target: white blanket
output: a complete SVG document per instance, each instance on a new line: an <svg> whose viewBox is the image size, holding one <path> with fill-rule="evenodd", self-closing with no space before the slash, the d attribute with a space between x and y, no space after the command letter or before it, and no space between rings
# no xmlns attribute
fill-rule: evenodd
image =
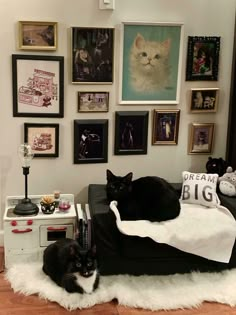
<svg viewBox="0 0 236 315"><path fill-rule="evenodd" d="M208 208L200 205L190 204L181 204L181 213L176 219L162 222L151 222L146 220L130 221L121 221L116 201L112 201L110 204L110 208L114 213L116 217L116 223L120 232L127 235L143 237L149 237L159 243L164 243L170 245L183 251L197 255L208 259L225 263L229 262L234 244L236 235L236 222L233 216L227 208L220 206L217 208Z"/></svg>

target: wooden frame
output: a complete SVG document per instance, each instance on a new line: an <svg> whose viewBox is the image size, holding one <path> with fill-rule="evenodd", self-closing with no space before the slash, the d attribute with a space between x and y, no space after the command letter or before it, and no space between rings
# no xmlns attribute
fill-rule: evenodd
<svg viewBox="0 0 236 315"><path fill-rule="evenodd" d="M193 88L192 90L191 88L190 107L190 112L193 113L198 113L215 112L217 111L219 96L219 88Z"/></svg>
<svg viewBox="0 0 236 315"><path fill-rule="evenodd" d="M168 145L166 144L173 145L177 145L178 141L179 122L180 116L180 110L154 110L153 113L153 119L152 140L152 145L163 145L161 144Z"/></svg>
<svg viewBox="0 0 236 315"><path fill-rule="evenodd" d="M204 80L211 81L218 81L218 66L219 62L220 42L220 37L214 36L189 36L188 39L187 62L186 73L186 81L200 81Z"/></svg>
<svg viewBox="0 0 236 315"><path fill-rule="evenodd" d="M19 49L24 50L44 50L55 51L57 48L57 22L32 21L19 21Z"/></svg>
<svg viewBox="0 0 236 315"><path fill-rule="evenodd" d="M207 154L212 153L212 151L214 132L215 124L213 123L193 123L190 125L189 140L189 148L188 153L191 154Z"/></svg>
<svg viewBox="0 0 236 315"><path fill-rule="evenodd" d="M147 147L148 125L148 121L149 111L119 111L115 113L115 155L128 155L143 154L147 154Z"/></svg>
<svg viewBox="0 0 236 315"><path fill-rule="evenodd" d="M64 117L64 57L60 56L50 56L28 55L12 55L12 69L13 91L13 117L59 117Z"/></svg>
<svg viewBox="0 0 236 315"><path fill-rule="evenodd" d="M114 28L109 28L83 27L71 27L72 35L71 63L72 83L83 84L112 84L113 82L114 47Z"/></svg>
<svg viewBox="0 0 236 315"><path fill-rule="evenodd" d="M183 41L183 24L171 23L160 23L128 22L121 23L121 33L120 72L119 103L132 105L143 104L177 104L179 101L180 87L181 62ZM156 54L150 54L143 48L149 46L155 48Z"/></svg>
<svg viewBox="0 0 236 315"><path fill-rule="evenodd" d="M59 157L59 124L47 123L24 123L24 141L31 145L34 155L34 157Z"/></svg>
<svg viewBox="0 0 236 315"><path fill-rule="evenodd" d="M107 163L108 133L108 119L92 119L90 120L74 120L74 164L100 163Z"/></svg>
<svg viewBox="0 0 236 315"><path fill-rule="evenodd" d="M108 112L109 106L109 92L78 92L78 112Z"/></svg>

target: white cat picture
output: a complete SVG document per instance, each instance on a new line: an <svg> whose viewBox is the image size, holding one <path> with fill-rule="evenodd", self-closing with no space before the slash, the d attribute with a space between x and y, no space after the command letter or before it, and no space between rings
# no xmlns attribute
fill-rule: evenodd
<svg viewBox="0 0 236 315"><path fill-rule="evenodd" d="M140 33L137 33L132 46L130 50L129 63L130 82L133 89L137 92L141 92L150 93L170 88L170 72L169 55L171 43L171 39L169 37L163 41L153 41L145 39Z"/></svg>

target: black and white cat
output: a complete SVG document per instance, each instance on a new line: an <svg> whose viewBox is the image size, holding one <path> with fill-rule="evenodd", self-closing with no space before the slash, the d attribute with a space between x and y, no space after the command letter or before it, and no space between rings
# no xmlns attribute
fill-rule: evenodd
<svg viewBox="0 0 236 315"><path fill-rule="evenodd" d="M49 245L45 250L43 256L43 271L58 285L64 288L69 293L75 292L83 294L84 293L92 293L98 287L99 281L99 273L98 273L95 249L93 246L90 250L85 250L81 249L81 248L76 240L66 238L59 240L54 243Z"/></svg>
<svg viewBox="0 0 236 315"><path fill-rule="evenodd" d="M179 197L177 193L171 185L167 181L162 178L153 176L142 177L133 181L132 180L133 173L131 172L124 176L116 176L109 170L107 170L107 183L106 188L108 201L116 200L118 203L118 209L122 220L140 220L159 221L157 222L175 219L180 214L180 208Z"/></svg>

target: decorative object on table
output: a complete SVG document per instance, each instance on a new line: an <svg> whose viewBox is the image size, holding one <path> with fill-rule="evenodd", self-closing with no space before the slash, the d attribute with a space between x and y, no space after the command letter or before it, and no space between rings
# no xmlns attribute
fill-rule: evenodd
<svg viewBox="0 0 236 315"><path fill-rule="evenodd" d="M228 166L226 172L223 176L219 177L219 181L218 179L219 185L219 189L221 193L227 196L234 197L232 196L236 196L236 169L234 172L231 166Z"/></svg>
<svg viewBox="0 0 236 315"><path fill-rule="evenodd" d="M31 201L28 197L28 177L31 161L32 160L34 155L31 147L28 143L24 143L23 145L22 143L18 149L18 155L21 161L22 166L23 170L23 174L25 177L25 198L21 200L21 202L16 205L13 211L16 215L36 215L39 211L39 209L37 205L31 202Z"/></svg>
<svg viewBox="0 0 236 315"><path fill-rule="evenodd" d="M120 60L120 77L119 104L141 105L146 104L177 104L179 101L182 52L183 40L183 24L179 23L159 23L123 22L121 25L121 35L122 39L121 43Z"/></svg>
<svg viewBox="0 0 236 315"><path fill-rule="evenodd" d="M107 163L108 147L108 119L91 119L89 120L74 120L74 164L99 163Z"/></svg>
<svg viewBox="0 0 236 315"><path fill-rule="evenodd" d="M208 174L218 174L219 176L223 176L224 172L225 173L228 166L228 164L224 159L220 157L221 158L215 158L209 157L207 162L206 165L206 169Z"/></svg>
<svg viewBox="0 0 236 315"><path fill-rule="evenodd" d="M59 208L60 196L60 191L59 190L55 190L54 192L54 196L55 208L58 209Z"/></svg>
<svg viewBox="0 0 236 315"><path fill-rule="evenodd" d="M71 206L69 200L66 200L62 199L61 201L60 199L59 206L59 210L62 211L67 211Z"/></svg>
<svg viewBox="0 0 236 315"><path fill-rule="evenodd" d="M180 110L154 110L153 113L153 123L152 140L152 144L155 145L164 144L177 145L178 141L179 122L180 114Z"/></svg>
<svg viewBox="0 0 236 315"><path fill-rule="evenodd" d="M52 214L55 210L55 206L56 204L53 197L49 196L44 196L41 201L40 203L42 212L45 214Z"/></svg>
<svg viewBox="0 0 236 315"><path fill-rule="evenodd" d="M57 49L57 22L34 21L19 21L19 49L24 50L46 50L53 51Z"/></svg>
<svg viewBox="0 0 236 315"><path fill-rule="evenodd" d="M109 104L109 92L78 92L78 112L108 112Z"/></svg>
<svg viewBox="0 0 236 315"><path fill-rule="evenodd" d="M213 142L214 130L215 124L213 123L192 123L191 125L190 123L189 141L188 154L208 154L212 152Z"/></svg>
<svg viewBox="0 0 236 315"><path fill-rule="evenodd" d="M219 88L193 88L192 90L191 88L190 108L190 112L193 113L207 113L216 112L217 110L219 95Z"/></svg>
<svg viewBox="0 0 236 315"><path fill-rule="evenodd" d="M64 56L27 55L20 55L12 54L12 66L13 110L13 117L56 117L60 118L64 117Z"/></svg>
<svg viewBox="0 0 236 315"><path fill-rule="evenodd" d="M186 73L186 81L218 81L218 66L219 62L220 42L220 37L214 36L189 36L188 39L187 62Z"/></svg>
<svg viewBox="0 0 236 315"><path fill-rule="evenodd" d="M71 59L72 63L71 67L72 79L72 83L85 84L90 84L88 83L97 84L113 84L114 42L114 28L110 28L82 27L72 27L72 46L71 53L72 51Z"/></svg>
<svg viewBox="0 0 236 315"><path fill-rule="evenodd" d="M34 155L34 157L43 157L47 158L52 157L59 157L59 124L49 123L24 123L24 140L31 145Z"/></svg>
<svg viewBox="0 0 236 315"><path fill-rule="evenodd" d="M148 127L148 123L149 111L117 111L115 114L115 155L130 155L147 154L147 145Z"/></svg>

